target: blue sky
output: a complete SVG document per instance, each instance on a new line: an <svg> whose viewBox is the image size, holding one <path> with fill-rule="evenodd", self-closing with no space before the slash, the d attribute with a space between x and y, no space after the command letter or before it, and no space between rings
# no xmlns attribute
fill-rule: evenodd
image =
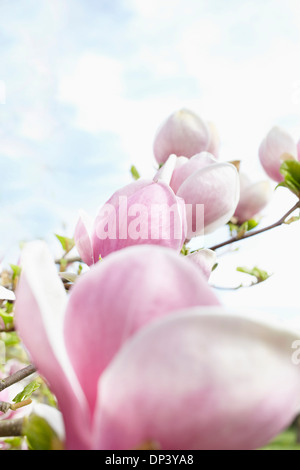
<svg viewBox="0 0 300 470"><path fill-rule="evenodd" d="M152 143L157 128L170 113L182 107L188 107L207 120L212 120L218 128L222 142L221 160L241 159L244 170L254 178L264 178L257 156L257 149L266 132L275 124L285 127L298 140L300 136L300 6L297 0L236 1L205 0L84 0L0 0L0 80L6 89L5 103L0 105L0 158L2 181L0 189L1 218L0 237L1 254L8 253L21 241L41 237L50 239L55 231L72 236L79 208L86 209L91 215L119 187L131 181L129 167L134 163L143 176L152 176L155 163L152 152ZM262 267L275 268L279 241L273 235L265 240L270 250L258 251ZM290 203L289 196L276 197L270 208L270 218L279 216ZM255 261L251 246L249 260L242 249L235 263ZM290 227L289 237L297 241L298 229ZM255 243L255 253L262 244L261 239ZM296 255L288 252L289 259Z"/></svg>

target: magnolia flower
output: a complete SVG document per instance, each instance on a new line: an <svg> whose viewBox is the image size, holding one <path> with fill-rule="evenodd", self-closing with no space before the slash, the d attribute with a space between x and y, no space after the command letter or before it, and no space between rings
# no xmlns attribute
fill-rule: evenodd
<svg viewBox="0 0 300 470"><path fill-rule="evenodd" d="M180 449L255 449L265 444L289 424L299 411L300 381L299 370L291 362L291 346L298 334L251 316L243 317L222 307L199 270L193 263L169 249L155 246L134 246L112 254L93 267L76 282L68 299L53 263L51 255L43 242L34 242L25 247L22 258L22 272L17 292L16 317L18 331L40 373L45 376L57 398L64 418L67 449L137 449L141 448Z"/></svg>
<svg viewBox="0 0 300 470"><path fill-rule="evenodd" d="M170 249L149 245L130 247L110 255L79 278L72 289L69 299L59 278L51 255L43 242L36 242L26 246L22 258L22 272L18 287L16 306L16 324L23 341L40 373L47 379L57 398L65 419L68 447L90 447L92 429L91 422L99 404L97 396L97 383L102 374L126 340L146 324L177 309L199 305L218 305L219 301L208 285L199 268ZM31 332L34 324L34 336Z"/></svg>
<svg viewBox="0 0 300 470"><path fill-rule="evenodd" d="M133 449L140 443L155 442L160 449L193 450L253 450L262 447L293 421L299 411L299 391L300 383L299 370L291 361L291 345L295 338L295 332L290 332L250 316L244 318L239 314L216 307L207 307L180 311L150 325L128 342L105 372L99 385L102 406L96 420L95 441L101 449Z"/></svg>
<svg viewBox="0 0 300 470"><path fill-rule="evenodd" d="M117 191L100 210L94 222L90 221L85 213L81 212L75 231L74 238L77 249L82 259L86 264L91 265L110 253L131 245L142 244L153 244L169 247L179 252L182 247L186 237L186 218L184 201L180 197L176 196L169 186L164 180L165 174L163 174L155 181L140 179Z"/></svg>
<svg viewBox="0 0 300 470"><path fill-rule="evenodd" d="M284 179L279 170L282 163L286 160L297 160L297 147L293 138L283 129L277 126L274 126L260 144L259 151L259 155L260 161L265 171L271 179L280 182Z"/></svg>
<svg viewBox="0 0 300 470"><path fill-rule="evenodd" d="M210 233L228 222L234 213L238 203L239 197L239 177L238 172L235 166L226 162L218 162L209 152L202 152L188 159L184 157L179 157L171 178L170 185L176 195L180 197L185 201L187 216L187 239L191 239L195 236L205 233ZM196 211L202 207L202 215L200 210Z"/></svg>
<svg viewBox="0 0 300 470"><path fill-rule="evenodd" d="M218 133L214 124L210 122L206 122L193 112L187 109L181 109L170 115L165 122L161 125L156 134L153 145L154 155L158 163L164 163L168 158L172 154L189 158L202 151L208 150L217 157L219 149L219 138Z"/></svg>
<svg viewBox="0 0 300 470"><path fill-rule="evenodd" d="M272 191L269 181L251 182L249 178L244 174L240 172L240 196L238 204L234 214L234 216L240 224L257 216L267 205L271 199Z"/></svg>

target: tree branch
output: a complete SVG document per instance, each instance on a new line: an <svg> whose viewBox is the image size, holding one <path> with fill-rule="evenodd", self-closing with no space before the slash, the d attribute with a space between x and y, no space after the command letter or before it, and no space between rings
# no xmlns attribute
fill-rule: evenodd
<svg viewBox="0 0 300 470"><path fill-rule="evenodd" d="M6 420L0 421L0 437L5 437L22 436L23 434L23 428L24 418L19 418L21 419Z"/></svg>
<svg viewBox="0 0 300 470"><path fill-rule="evenodd" d="M31 364L26 367L7 377L3 379L0 379L0 392L10 386L22 380L32 374L36 372L36 369L34 365Z"/></svg>
<svg viewBox="0 0 300 470"><path fill-rule="evenodd" d="M28 405L32 403L32 402L31 398L29 398L19 402L11 404L12 403L0 401L0 412L5 413L10 410L15 411L20 408Z"/></svg>
<svg viewBox="0 0 300 470"><path fill-rule="evenodd" d="M68 265L77 262L82 262L82 261L81 257L77 256L76 257L70 258L64 258L64 257L57 259L55 259L55 264L61 264L62 260L63 261Z"/></svg>
<svg viewBox="0 0 300 470"><path fill-rule="evenodd" d="M239 241L252 237L270 230L274 228L278 227L286 222L287 217L291 214L297 209L300 208L300 199L295 205L276 222L266 227L262 228L258 230L252 231L245 233L242 237L238 235L224 242L222 242L211 247L209 248L214 251L220 248Z"/></svg>

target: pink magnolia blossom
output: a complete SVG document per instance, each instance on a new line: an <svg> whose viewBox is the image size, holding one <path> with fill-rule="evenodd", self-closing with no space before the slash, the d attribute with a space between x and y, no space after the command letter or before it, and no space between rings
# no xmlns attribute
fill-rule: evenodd
<svg viewBox="0 0 300 470"><path fill-rule="evenodd" d="M244 174L240 172L240 196L239 200L238 205L235 211L234 216L239 223L243 223L248 220L254 218L259 215L261 211L265 208L270 201L272 193L271 185L268 180L264 181L253 182Z"/></svg>
<svg viewBox="0 0 300 470"><path fill-rule="evenodd" d="M179 157L171 178L170 185L176 195L180 197L185 201L187 216L187 239L191 239L195 236L205 233L210 233L228 222L234 213L238 203L239 197L239 176L235 166L226 162L218 162L209 152L201 152L188 159L184 157ZM197 209L201 204L203 208L203 224L197 214Z"/></svg>
<svg viewBox="0 0 300 470"><path fill-rule="evenodd" d="M111 254L100 263L96 264L75 283L68 300L63 285L58 276L50 253L42 241L28 245L24 250L22 261L22 272L17 293L16 309L16 322L18 330L35 364L48 381L57 397L64 415L69 446L89 446L83 442L91 439L90 421L97 405L97 384L100 376L124 342L146 324L177 309L199 305L218 305L219 301L208 285L199 268L170 249L152 245L134 246ZM34 324L35 334L31 335Z"/></svg>
<svg viewBox="0 0 300 470"><path fill-rule="evenodd" d="M102 406L96 419L95 441L100 448L111 449L130 449L140 443L152 441L162 449L189 450L252 450L262 447L292 422L299 410L299 370L291 361L291 345L296 333L285 331L269 323L265 323L253 316L245 317L220 308L207 307L185 310L164 318L150 325L128 342L105 372L99 385ZM149 350L153 353L149 361Z"/></svg>
<svg viewBox="0 0 300 470"><path fill-rule="evenodd" d="M286 160L290 160L294 159L297 160L297 146L292 136L283 129L275 125L268 133L261 143L259 149L259 158L263 168L269 177L277 182L281 182L284 178L279 171L282 163Z"/></svg>
<svg viewBox="0 0 300 470"><path fill-rule="evenodd" d="M130 247L112 254L93 267L76 282L68 299L53 263L51 255L43 242L34 242L25 247L22 258L22 273L17 293L16 318L18 331L40 373L46 378L55 394L64 417L68 449L137 449L153 443L162 449L252 449L262 446L289 424L299 411L300 382L299 371L291 362L291 346L299 334L255 317L225 310L220 304L197 267L170 249L151 245Z"/></svg>
<svg viewBox="0 0 300 470"><path fill-rule="evenodd" d="M77 249L82 259L86 264L91 265L110 253L131 245L144 244L153 244L169 247L179 252L182 247L186 237L186 217L184 201L174 193L162 177L154 181L140 179L117 191L100 210L93 223L85 213L81 213L75 229L74 237Z"/></svg>
<svg viewBox="0 0 300 470"><path fill-rule="evenodd" d="M208 150L217 157L219 150L219 136L216 128L213 123L204 121L195 113L187 109L180 109L169 116L162 124L158 130L154 139L153 147L154 155L158 163L164 163L169 157L172 154L189 158L202 151Z"/></svg>

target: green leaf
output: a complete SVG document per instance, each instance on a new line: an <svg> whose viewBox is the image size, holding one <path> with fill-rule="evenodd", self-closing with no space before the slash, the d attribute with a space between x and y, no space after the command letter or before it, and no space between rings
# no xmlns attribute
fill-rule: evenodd
<svg viewBox="0 0 300 470"><path fill-rule="evenodd" d="M255 267L250 269L245 267L237 267L236 270L243 273L253 276L256 278L258 283L262 282L268 279L271 275L264 270L260 269L261 268Z"/></svg>
<svg viewBox="0 0 300 470"><path fill-rule="evenodd" d="M229 229L232 237L235 233L238 238L242 238L246 232L250 231L251 230L257 226L259 222L254 219L250 219L241 224L230 222L228 222Z"/></svg>
<svg viewBox="0 0 300 470"><path fill-rule="evenodd" d="M183 245L183 246L181 250L181 254L185 256L189 254L190 251L188 247L184 244Z"/></svg>
<svg viewBox="0 0 300 470"><path fill-rule="evenodd" d="M14 280L18 277L20 276L21 272L21 267L17 265L11 264L10 265L10 266L13 272L13 280Z"/></svg>
<svg viewBox="0 0 300 470"><path fill-rule="evenodd" d="M55 408L57 408L57 402L56 398L53 393L52 393L48 387L45 382L42 382L39 391L40 396L44 397L43 398L43 402Z"/></svg>
<svg viewBox="0 0 300 470"><path fill-rule="evenodd" d="M216 270L219 264L220 263L215 263L212 268L212 272Z"/></svg>
<svg viewBox="0 0 300 470"><path fill-rule="evenodd" d="M5 327L8 328L8 327L13 325L13 319L14 321L13 315L12 315L1 308L0 311L0 317L4 323Z"/></svg>
<svg viewBox="0 0 300 470"><path fill-rule="evenodd" d="M287 179L287 180L284 181L278 184L275 189L277 189L279 187L284 187L288 189L298 197L300 197L300 192L296 185L292 182Z"/></svg>
<svg viewBox="0 0 300 470"><path fill-rule="evenodd" d="M5 306L5 310L7 314L12 313L13 311L13 303L11 301L7 301L9 302L6 302Z"/></svg>
<svg viewBox="0 0 300 470"><path fill-rule="evenodd" d="M41 384L37 380L33 380L35 381L30 382L21 392L16 395L12 401L16 403L18 403L29 398L32 394L35 391L39 388Z"/></svg>
<svg viewBox="0 0 300 470"><path fill-rule="evenodd" d="M55 450L62 449L63 446L58 437L56 433L45 419L35 414L31 414L25 421L23 428L23 435L25 435L27 439L28 445L31 450Z"/></svg>
<svg viewBox="0 0 300 470"><path fill-rule="evenodd" d="M290 429L277 436L270 444L259 450L300 450L300 445L296 440L296 433L294 429Z"/></svg>
<svg viewBox="0 0 300 470"><path fill-rule="evenodd" d="M300 220L300 211L298 216L294 216L290 217L287 221L286 219L284 223L288 225L292 223Z"/></svg>
<svg viewBox="0 0 300 470"><path fill-rule="evenodd" d="M247 222L248 226L248 231L252 230L253 228L257 227L257 226L259 222L257 220L253 219L249 219Z"/></svg>
<svg viewBox="0 0 300 470"><path fill-rule="evenodd" d="M285 160L282 164L280 168L280 172L284 177L289 176L296 182L298 183L300 188L300 162L296 160L290 159L292 160Z"/></svg>
<svg viewBox="0 0 300 470"><path fill-rule="evenodd" d="M21 449L23 438L21 437L8 437L10 438L5 438L3 442L4 442L10 446L10 450L17 450Z"/></svg>
<svg viewBox="0 0 300 470"><path fill-rule="evenodd" d="M130 169L131 174L133 178L133 179L138 180L140 177L140 175L138 171L134 165L132 165Z"/></svg>
<svg viewBox="0 0 300 470"><path fill-rule="evenodd" d="M14 331L12 332L1 332L0 336L0 340L3 341L6 347L14 346L20 343L20 340L18 334Z"/></svg>
<svg viewBox="0 0 300 470"><path fill-rule="evenodd" d="M280 168L280 172L284 177L284 181L278 184L276 188L279 187L285 187L295 194L298 197L300 197L300 162L295 160L287 160L282 163Z"/></svg>
<svg viewBox="0 0 300 470"><path fill-rule="evenodd" d="M70 237L63 236L56 234L55 235L56 237L59 241L64 251L67 253L75 246L75 242L73 238L68 238Z"/></svg>

